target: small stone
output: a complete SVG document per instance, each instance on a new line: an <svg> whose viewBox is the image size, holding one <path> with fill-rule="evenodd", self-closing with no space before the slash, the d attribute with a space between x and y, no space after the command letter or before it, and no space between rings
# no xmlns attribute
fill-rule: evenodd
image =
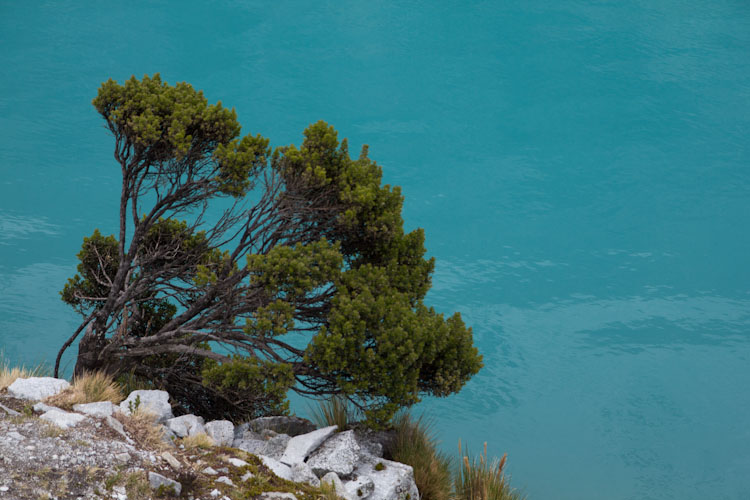
<svg viewBox="0 0 750 500"><path fill-rule="evenodd" d="M294 494L290 493L282 492L263 492L259 498L263 500L297 500L297 498Z"/></svg>
<svg viewBox="0 0 750 500"><path fill-rule="evenodd" d="M283 479L292 480L292 475L291 468L279 461L267 456L259 455L258 458L260 458L263 464L275 474L279 477Z"/></svg>
<svg viewBox="0 0 750 500"><path fill-rule="evenodd" d="M330 472L322 477L320 481L325 484L330 484L334 486L334 491L338 493L343 494L345 490L343 484L341 480L336 473Z"/></svg>
<svg viewBox="0 0 750 500"><path fill-rule="evenodd" d="M241 479L243 482L248 480L255 476L250 472L246 472L241 478Z"/></svg>
<svg viewBox="0 0 750 500"><path fill-rule="evenodd" d="M9 491L9 487L7 486L0 486L0 492L5 492Z"/></svg>
<svg viewBox="0 0 750 500"><path fill-rule="evenodd" d="M234 483L226 476L222 476L217 479L216 478L216 482L220 482L226 484L230 486L234 486Z"/></svg>
<svg viewBox="0 0 750 500"><path fill-rule="evenodd" d="M215 489L210 492L210 496L215 498L221 495L221 491L217 490L219 489Z"/></svg>
<svg viewBox="0 0 750 500"><path fill-rule="evenodd" d="M130 454L126 452L125 452L120 453L115 455L115 459L119 461L124 463L129 461L130 459Z"/></svg>
<svg viewBox="0 0 750 500"><path fill-rule="evenodd" d="M167 489L172 488L176 496L180 496L182 485L178 482L173 480L154 472L149 472L148 475L149 483L152 489L157 490L162 486Z"/></svg>
<svg viewBox="0 0 750 500"><path fill-rule="evenodd" d="M60 410L59 408L52 406L46 404L42 402L37 402L39 403L34 404L33 409L34 412L39 413L44 413L48 411L53 409Z"/></svg>
<svg viewBox="0 0 750 500"><path fill-rule="evenodd" d="M209 475L217 475L218 473L216 470L211 467L207 467L201 471L204 472L202 473Z"/></svg>
<svg viewBox="0 0 750 500"><path fill-rule="evenodd" d="M162 452L161 456L172 468L176 470L180 469L180 462L176 460L176 458L168 452Z"/></svg>
<svg viewBox="0 0 750 500"><path fill-rule="evenodd" d="M249 464L245 461L237 458L232 457L227 460L228 462L236 467L241 467L246 466Z"/></svg>

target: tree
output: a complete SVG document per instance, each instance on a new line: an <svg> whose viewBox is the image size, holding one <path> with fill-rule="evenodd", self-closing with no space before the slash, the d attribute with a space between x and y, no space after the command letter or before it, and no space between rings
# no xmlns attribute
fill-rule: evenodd
<svg viewBox="0 0 750 500"><path fill-rule="evenodd" d="M54 369L57 375L61 355L83 331L74 373L101 369L115 375L131 373L167 390L186 409L211 417L241 418L285 410L288 389L312 396L343 395L364 411L371 422L386 422L398 408L415 404L423 393L444 396L457 391L481 368L481 359L472 343L472 335L457 313L447 319L423 304L435 262L425 258L423 230L404 232L401 214L403 198L398 187L381 186L382 169L368 158L366 145L357 160L350 159L346 139L339 143L335 129L321 121L305 130L303 144L273 149L261 135L241 137L235 111L207 103L205 96L186 83L167 85L158 74L139 80L133 77L121 85L110 79L101 86L93 103L115 140L114 156L122 175L118 236L104 236L97 230L82 243L77 274L66 283L61 298L83 316L81 325L60 349ZM209 201L218 201L224 209L208 211Z"/></svg>

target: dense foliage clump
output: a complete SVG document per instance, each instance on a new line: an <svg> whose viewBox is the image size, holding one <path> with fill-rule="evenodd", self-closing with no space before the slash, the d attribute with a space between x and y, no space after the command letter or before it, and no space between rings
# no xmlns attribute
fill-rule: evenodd
<svg viewBox="0 0 750 500"><path fill-rule="evenodd" d="M363 410L372 423L387 421L398 408L415 404L423 393L444 396L459 390L482 366L470 332L458 314L446 318L423 303L435 262L425 257L423 230L404 232L401 214L403 199L399 188L381 184L382 169L369 158L366 145L357 159L350 158L346 139L339 142L335 129L321 121L305 129L303 144L272 149L261 135L241 137L235 111L211 104L187 82L169 86L156 75L119 84L111 80L103 83L93 103L113 136L122 178L118 235L104 236L97 230L82 243L77 274L66 283L61 297L84 317L80 327L62 347L57 359L82 331L75 372L105 370L113 374L130 373L167 389L186 409L217 417L239 418L286 410L286 391L318 396L342 395ZM223 210L207 211L210 200L227 199Z"/></svg>

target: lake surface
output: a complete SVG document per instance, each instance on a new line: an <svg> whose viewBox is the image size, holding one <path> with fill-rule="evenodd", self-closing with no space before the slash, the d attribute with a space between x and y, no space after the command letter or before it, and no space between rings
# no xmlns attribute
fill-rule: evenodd
<svg viewBox="0 0 750 500"><path fill-rule="evenodd" d="M446 450L453 455L459 437L476 452L487 440L490 455L508 453L513 482L533 499L750 499L750 170L750 4L744 1L638 0L630 2L513 0L502 2L239 2L19 2L0 0L0 323L0 346L9 358L30 363L51 360L78 320L59 300L58 291L74 271L82 237L96 229L115 231L119 182L112 141L90 103L102 81L159 72L167 82L188 81L214 101L236 108L245 132L262 133L276 145L301 142L302 129L323 118L349 138L352 152L365 142L384 169L385 182L403 186L407 227L425 227L428 251L438 260L429 302L445 313L460 311L474 333L486 366L458 396L425 402L418 408L432 415Z"/></svg>

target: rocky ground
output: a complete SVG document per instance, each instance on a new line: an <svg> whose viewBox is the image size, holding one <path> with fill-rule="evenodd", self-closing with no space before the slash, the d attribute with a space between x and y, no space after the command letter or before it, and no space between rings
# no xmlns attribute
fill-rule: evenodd
<svg viewBox="0 0 750 500"><path fill-rule="evenodd" d="M410 466L382 459L382 445L349 432L337 432L335 427L317 429L307 420L285 417L268 417L235 427L225 420L203 424L202 418L189 415L173 418L169 406L165 404L162 424L128 410L143 401L134 393L118 407L106 402L74 407L75 411L65 412L34 400L18 398L18 393L0 391L0 499L106 499L129 500L164 498L184 498L196 500L274 499L295 500L332 499L359 500L419 500ZM162 391L136 391L145 396Z"/></svg>

